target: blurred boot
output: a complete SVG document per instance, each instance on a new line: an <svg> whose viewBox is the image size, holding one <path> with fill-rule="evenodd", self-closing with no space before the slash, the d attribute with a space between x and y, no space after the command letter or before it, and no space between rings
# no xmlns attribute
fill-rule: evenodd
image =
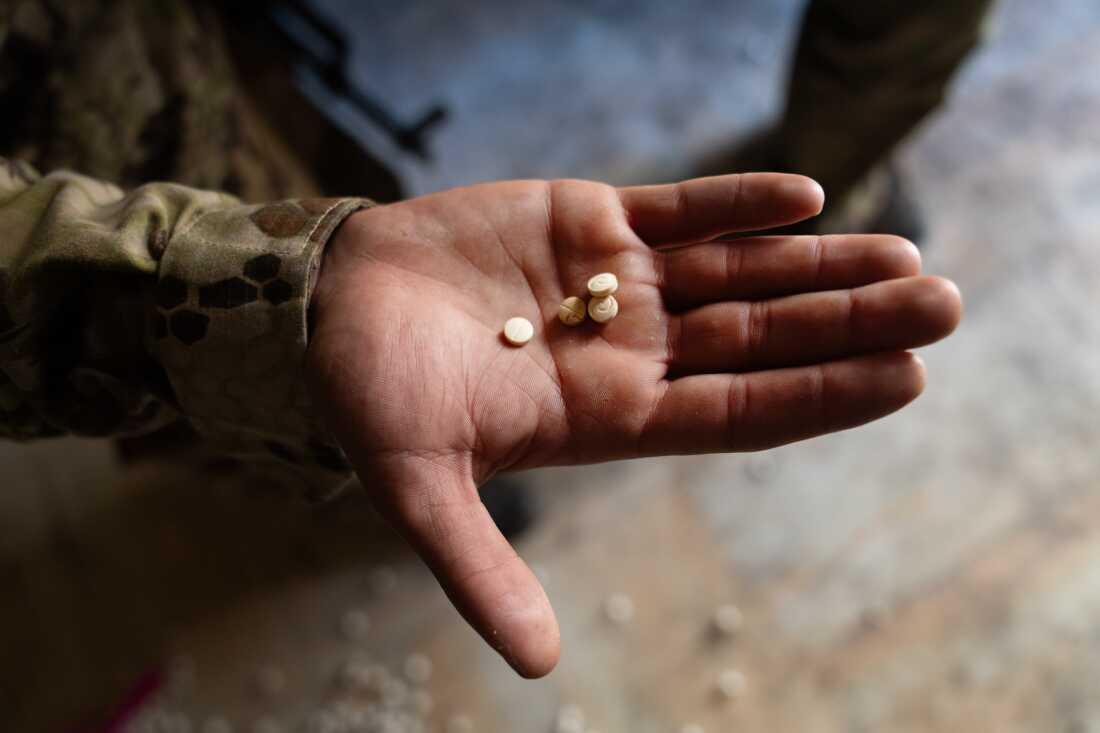
<svg viewBox="0 0 1100 733"><path fill-rule="evenodd" d="M529 487L521 480L511 476L494 478L484 485L480 491L483 502L492 518L504 536L510 540L517 538L532 527L537 518L537 505Z"/></svg>
<svg viewBox="0 0 1100 733"><path fill-rule="evenodd" d="M943 102L953 76L981 38L991 0L929 0L917 4L903 0L812 0L803 19L782 116L775 128L757 135L724 157L727 166L719 172L712 161L706 173L766 170L801 173L817 180L826 191L826 207L822 216L787 231L817 232L834 231L830 222L846 227L845 231L875 231L898 234L916 240L923 231L917 209L888 161L897 145Z"/></svg>
<svg viewBox="0 0 1100 733"><path fill-rule="evenodd" d="M918 4L900 0L812 0L804 18L787 95L787 104L774 141L784 170L802 173L818 180L826 190L827 203L819 224L821 231L840 231L832 226L849 227L848 231L874 231L898 234L917 241L923 232L918 213L895 171L885 162L899 143L944 100L952 78L981 37L991 0L930 0Z"/></svg>

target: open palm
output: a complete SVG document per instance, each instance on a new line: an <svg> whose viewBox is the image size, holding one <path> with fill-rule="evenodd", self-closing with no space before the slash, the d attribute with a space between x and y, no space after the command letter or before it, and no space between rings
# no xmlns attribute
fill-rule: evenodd
<svg viewBox="0 0 1100 733"><path fill-rule="evenodd" d="M479 500L477 487L497 471L655 455L759 449L861 424L897 410L921 392L924 374L919 359L903 351L942 338L957 325L961 302L952 283L919 275L920 258L912 244L887 236L765 237L721 241L714 237L794 222L820 211L823 193L810 179L780 174L747 174L693 180L681 184L617 189L589 181L516 181L459 189L368 210L349 218L329 247L313 302L315 321L309 355L310 377L323 413L379 507L419 551L465 618L522 674L535 677L551 670L559 655L559 631L550 604L534 576L499 533ZM605 270L618 274L620 315L609 323L567 327L556 320L559 303L569 295L583 295L587 278ZM535 324L535 338L523 348L510 347L500 337L504 321L522 315Z"/></svg>

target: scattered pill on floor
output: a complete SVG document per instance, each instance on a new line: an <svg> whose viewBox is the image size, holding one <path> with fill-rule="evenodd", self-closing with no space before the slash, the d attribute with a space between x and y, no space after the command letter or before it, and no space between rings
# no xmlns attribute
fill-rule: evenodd
<svg viewBox="0 0 1100 733"><path fill-rule="evenodd" d="M737 669L727 669L720 673L716 686L719 693L726 699L734 699L743 696L747 689L747 681L745 675Z"/></svg>
<svg viewBox="0 0 1100 733"><path fill-rule="evenodd" d="M632 598L619 592L608 597L604 603L604 612L606 617L612 622L619 625L627 624L634 618L635 608Z"/></svg>
<svg viewBox="0 0 1100 733"><path fill-rule="evenodd" d="M737 606L730 604L725 604L716 609L713 616L713 624L715 629L723 635L729 636L738 632L743 627L743 616L740 610Z"/></svg>
<svg viewBox="0 0 1100 733"><path fill-rule="evenodd" d="M408 656L404 664L404 672L407 679L416 684L424 684L431 678L433 667L431 660L423 654L415 653Z"/></svg>
<svg viewBox="0 0 1100 733"><path fill-rule="evenodd" d="M344 663L340 669L339 678L340 684L350 690L366 692L380 693L389 675L388 671L383 666L360 659L352 659Z"/></svg>
<svg viewBox="0 0 1100 733"><path fill-rule="evenodd" d="M370 590L373 594L379 595L383 595L392 591L397 586L397 572L387 565L383 565L372 570L368 576L367 583Z"/></svg>

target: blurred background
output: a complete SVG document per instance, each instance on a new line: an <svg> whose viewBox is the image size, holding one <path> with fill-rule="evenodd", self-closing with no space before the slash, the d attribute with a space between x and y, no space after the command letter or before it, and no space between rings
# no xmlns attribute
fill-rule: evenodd
<svg viewBox="0 0 1100 733"><path fill-rule="evenodd" d="M917 212L926 270L958 282L968 310L957 334L922 353L929 370L929 389L911 408L864 428L758 454L656 460L533 472L516 477L530 521L515 543L544 582L562 623L561 665L545 680L522 681L462 622L422 565L382 526L358 492L317 507L217 462L193 460L178 452L71 439L0 447L0 685L2 730L102 730L102 720L123 720L134 733L445 731L693 733L735 731L1100 731L1100 102L1100 5L1092 0L1003 0L982 23L982 41L963 63L946 101L886 158ZM781 116L804 3L797 0L694 0L686 2L483 0L458 4L312 0L307 17L275 8L265 17L271 33L231 20L226 23L259 110L294 93L312 101L331 131L314 136L319 166L339 167L355 149L363 164L331 184L395 199L476 181L518 177L584 177L620 184L674 180L732 162ZM291 45L294 62L275 71L254 60L255 50Z"/></svg>

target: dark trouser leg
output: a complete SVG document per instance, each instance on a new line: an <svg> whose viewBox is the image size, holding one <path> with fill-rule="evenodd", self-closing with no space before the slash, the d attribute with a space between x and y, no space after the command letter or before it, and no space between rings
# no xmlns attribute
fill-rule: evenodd
<svg viewBox="0 0 1100 733"><path fill-rule="evenodd" d="M839 201L943 100L954 73L979 41L983 19L993 0L812 0L803 21L788 91L787 106L779 129L778 152L786 169L816 178L834 203Z"/></svg>

